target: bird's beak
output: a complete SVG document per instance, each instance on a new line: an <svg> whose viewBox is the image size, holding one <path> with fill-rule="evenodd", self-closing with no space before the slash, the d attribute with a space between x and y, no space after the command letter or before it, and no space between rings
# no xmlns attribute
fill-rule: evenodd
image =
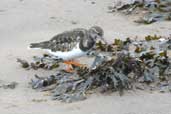
<svg viewBox="0 0 171 114"><path fill-rule="evenodd" d="M100 37L100 40L106 44L107 44L107 42L104 37Z"/></svg>
<svg viewBox="0 0 171 114"><path fill-rule="evenodd" d="M96 41L97 42L101 41L102 42L106 44L108 44L106 40L104 40L106 39L102 37L98 37Z"/></svg>

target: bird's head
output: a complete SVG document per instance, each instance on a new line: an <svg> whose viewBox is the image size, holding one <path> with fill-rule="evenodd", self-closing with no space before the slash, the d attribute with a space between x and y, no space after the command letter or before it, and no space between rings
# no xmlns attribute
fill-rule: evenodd
<svg viewBox="0 0 171 114"><path fill-rule="evenodd" d="M104 32L102 28L98 26L93 26L89 29L90 37L92 38L96 41L102 40L104 43L107 43L105 39L104 38Z"/></svg>

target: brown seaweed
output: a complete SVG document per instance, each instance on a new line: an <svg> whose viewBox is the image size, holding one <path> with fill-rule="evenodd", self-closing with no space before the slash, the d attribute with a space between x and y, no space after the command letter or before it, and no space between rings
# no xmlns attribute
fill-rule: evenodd
<svg viewBox="0 0 171 114"><path fill-rule="evenodd" d="M17 61L18 62L23 66L21 67L28 69L32 69L36 70L40 68L50 70L54 69L59 67L59 62L62 60L59 60L48 55L43 55L42 57L34 56L33 58L33 62L31 62L29 63L28 61L18 58Z"/></svg>
<svg viewBox="0 0 171 114"><path fill-rule="evenodd" d="M33 89L48 90L47 88L52 85L55 85L48 91L51 91L52 99L55 100L59 100L63 102L73 102L86 99L87 94L91 91L95 91L101 87L101 92L114 91L118 91L121 96L125 90L129 90L135 88L133 87L143 90L148 87L152 90L156 89L160 89L161 92L166 90L164 89L168 88L169 92L171 89L169 89L171 84L169 82L171 74L171 58L168 53L170 50L171 42L169 38L165 39L159 36L153 35L155 36L148 36L143 40L139 40L141 41L127 39L124 41L117 39L111 44L108 45L100 43L97 43L96 48L99 54L94 54L95 58L93 63L91 67L81 67L73 66L75 73L67 73L60 70L55 74L51 75L47 77L43 77L35 76L31 83ZM150 83L154 85L154 87L150 87ZM53 59L49 59L54 63ZM109 45L110 47L109 51L108 49ZM166 84L162 83L166 82Z"/></svg>
<svg viewBox="0 0 171 114"><path fill-rule="evenodd" d="M139 20L135 20L135 22L140 23L146 24L150 24L158 21L170 21L171 19L171 1L169 0L134 0L131 2L126 4L118 5L120 6L115 6L112 8L110 8L110 10L115 11L117 11L125 13L126 15L131 14L140 14L144 11L146 12Z"/></svg>

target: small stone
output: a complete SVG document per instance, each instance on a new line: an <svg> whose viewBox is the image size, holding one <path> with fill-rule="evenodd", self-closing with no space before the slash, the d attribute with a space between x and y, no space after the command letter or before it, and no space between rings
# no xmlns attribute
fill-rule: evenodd
<svg viewBox="0 0 171 114"><path fill-rule="evenodd" d="M22 66L24 68L28 68L29 67L29 63L25 60L23 60L19 58L18 57L17 62L19 62Z"/></svg>
<svg viewBox="0 0 171 114"><path fill-rule="evenodd" d="M53 16L51 17L49 18L51 19L55 19L57 18Z"/></svg>
<svg viewBox="0 0 171 114"><path fill-rule="evenodd" d="M32 99L32 102L38 102L36 103L45 102L48 100L44 99Z"/></svg>
<svg viewBox="0 0 171 114"><path fill-rule="evenodd" d="M71 21L71 24L76 25L74 24L79 24L75 21Z"/></svg>
<svg viewBox="0 0 171 114"><path fill-rule="evenodd" d="M97 2L92 1L91 4L95 4Z"/></svg>
<svg viewBox="0 0 171 114"><path fill-rule="evenodd" d="M4 84L1 86L5 89L15 89L18 84L17 82L12 82L8 84Z"/></svg>

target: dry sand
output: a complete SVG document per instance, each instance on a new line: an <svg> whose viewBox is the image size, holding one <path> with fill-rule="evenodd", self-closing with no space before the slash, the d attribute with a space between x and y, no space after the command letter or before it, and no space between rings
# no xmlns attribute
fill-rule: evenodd
<svg viewBox="0 0 171 114"><path fill-rule="evenodd" d="M31 59L32 56L40 54L40 52L30 51L27 50L28 43L47 40L57 33L77 27L83 27L87 28L93 25L98 25L104 28L106 38L109 42L113 40L113 38L120 38L133 37L137 36L142 37L149 34L156 34L168 36L171 32L171 22L160 22L149 25L138 25L133 22L131 17L127 17L120 14L116 14L107 13L108 11L107 7L113 3L113 0L1 0L0 3L0 80L9 82L12 81L17 81L19 84L15 90L5 90L0 87L0 114L74 114L171 114L171 97L170 93L161 94L157 92L153 93L143 92L125 92L125 96L121 97L116 93L109 95L101 95L97 94L89 96L88 100L69 104L61 103L57 101L52 101L49 96L45 93L38 92L29 88L28 83L35 73L42 75L48 75L50 71L37 70L39 71L27 71L22 69L16 62L16 57ZM95 5L91 3L95 1Z"/></svg>

